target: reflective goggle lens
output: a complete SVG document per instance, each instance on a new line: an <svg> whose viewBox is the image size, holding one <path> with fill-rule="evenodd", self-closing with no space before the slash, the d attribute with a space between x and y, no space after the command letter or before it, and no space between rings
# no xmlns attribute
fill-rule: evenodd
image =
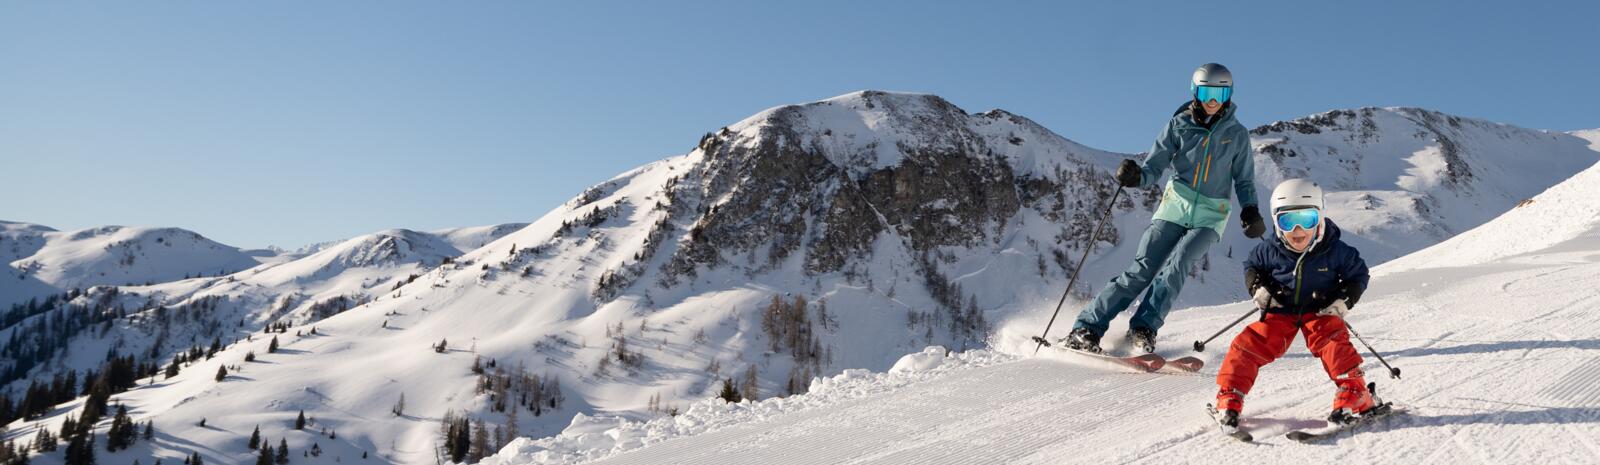
<svg viewBox="0 0 1600 465"><path fill-rule="evenodd" d="M1194 90L1196 99L1203 103L1211 100L1215 100L1219 103L1226 103L1229 99L1231 95L1231 87L1221 86L1196 86Z"/></svg>
<svg viewBox="0 0 1600 465"><path fill-rule="evenodd" d="M1312 230L1317 226L1320 216L1319 210L1315 208L1306 208L1304 209L1292 210L1279 213L1276 217L1276 223L1279 230L1285 232L1291 232L1296 226L1306 230Z"/></svg>

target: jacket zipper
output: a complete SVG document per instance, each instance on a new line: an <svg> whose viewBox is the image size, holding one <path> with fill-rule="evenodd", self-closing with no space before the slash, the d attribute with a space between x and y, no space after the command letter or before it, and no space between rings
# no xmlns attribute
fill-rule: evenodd
<svg viewBox="0 0 1600 465"><path fill-rule="evenodd" d="M1307 247L1309 248L1306 251L1301 253L1297 260L1294 272L1295 276L1295 282L1294 305L1303 314L1305 309L1300 309L1300 297L1302 284L1301 273L1304 260L1312 254L1315 243Z"/></svg>
<svg viewBox="0 0 1600 465"><path fill-rule="evenodd" d="M1192 177L1193 185L1191 190L1195 193L1190 200L1191 211L1188 223L1192 225L1195 223L1194 217L1198 208L1199 186L1201 181L1200 177L1200 171L1201 161L1197 159L1195 175ZM1213 132L1213 129L1206 129L1206 135L1203 137L1202 142L1206 163L1209 164L1210 155L1209 146L1209 139ZM1208 177L1209 172L1207 168L1206 176Z"/></svg>

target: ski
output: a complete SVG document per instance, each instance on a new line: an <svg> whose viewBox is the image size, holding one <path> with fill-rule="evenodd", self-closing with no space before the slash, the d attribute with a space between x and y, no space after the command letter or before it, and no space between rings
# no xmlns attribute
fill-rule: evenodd
<svg viewBox="0 0 1600 465"><path fill-rule="evenodd" d="M1220 414L1212 404L1207 404L1206 409L1207 413L1219 427L1224 435L1243 442L1253 442L1253 438L1252 434L1237 427L1226 426L1221 423Z"/></svg>
<svg viewBox="0 0 1600 465"><path fill-rule="evenodd" d="M1292 431L1285 435L1289 439L1304 443L1318 441L1333 437L1341 433L1398 413L1403 413L1404 409L1395 407L1390 403L1383 403L1370 410L1351 422L1339 424L1330 424L1322 428Z"/></svg>
<svg viewBox="0 0 1600 465"><path fill-rule="evenodd" d="M1167 361L1166 365L1182 371L1191 372L1197 372L1204 366L1204 362L1200 359L1192 356L1187 356Z"/></svg>
<svg viewBox="0 0 1600 465"><path fill-rule="evenodd" d="M1135 356L1118 356L1072 349L1063 346L1059 347L1035 335L1032 339L1044 346L1048 346L1067 353L1071 353L1103 360L1144 372L1156 372L1166 365L1167 361L1158 354L1147 354Z"/></svg>

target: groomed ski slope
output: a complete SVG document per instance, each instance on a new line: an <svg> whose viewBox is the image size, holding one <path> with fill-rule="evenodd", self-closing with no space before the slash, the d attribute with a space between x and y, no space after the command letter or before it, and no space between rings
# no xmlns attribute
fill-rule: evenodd
<svg viewBox="0 0 1600 465"><path fill-rule="evenodd" d="M1246 402L1244 427L1254 430L1258 444L1242 444L1219 434L1201 408L1215 395L1214 372L1237 327L1208 346L1202 374L1135 374L1049 352L1033 358L1027 338L1043 322L1013 321L999 333L996 353L985 351L904 361L903 371L883 374L850 373L822 381L812 394L734 406L699 403L684 415L643 424L581 418L559 437L514 442L487 463L568 463L596 459L605 464L822 463L1448 463L1453 464L1600 463L1600 290L1600 168L1595 166L1476 230L1376 269L1370 291L1351 316L1352 325L1404 372L1402 380L1389 379L1381 365L1363 350L1369 380L1378 381L1380 395L1411 410L1324 444L1299 444L1282 437L1290 429L1320 425L1333 395L1332 385L1298 339L1285 357L1266 367ZM1162 334L1161 353L1171 358L1191 352L1187 346L1233 320L1247 308L1238 304L1175 310ZM1118 351L1125 323L1120 319L1106 339Z"/></svg>

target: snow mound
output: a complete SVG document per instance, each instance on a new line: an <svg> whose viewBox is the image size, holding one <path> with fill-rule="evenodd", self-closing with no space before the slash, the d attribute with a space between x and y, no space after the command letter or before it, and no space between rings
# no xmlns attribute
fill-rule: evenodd
<svg viewBox="0 0 1600 465"><path fill-rule="evenodd" d="M866 370L850 369L831 377L813 379L808 393L786 397L772 398L756 402L727 403L719 399L701 400L676 416L663 416L647 421L630 421L614 416L576 415L570 425L558 435L542 439L519 438L510 443L496 454L485 458L481 465L540 464L571 464L595 460L677 438L697 435L788 414L895 391L911 385L957 372L1013 361L1018 357L985 350L976 350L945 355L945 348L934 346L904 358L918 360L916 370L892 370L888 373L871 373Z"/></svg>
<svg viewBox="0 0 1600 465"><path fill-rule="evenodd" d="M947 349L941 346L930 346L918 353L908 354L899 359L888 372L893 373L927 371L936 368L943 364L946 358Z"/></svg>

